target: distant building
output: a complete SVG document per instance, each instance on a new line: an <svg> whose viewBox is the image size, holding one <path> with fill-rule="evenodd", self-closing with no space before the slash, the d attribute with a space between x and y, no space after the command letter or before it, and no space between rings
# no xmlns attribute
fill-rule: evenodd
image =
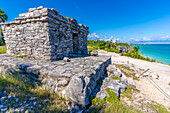
<svg viewBox="0 0 170 113"><path fill-rule="evenodd" d="M112 41L113 43L117 43L117 39L113 39Z"/></svg>

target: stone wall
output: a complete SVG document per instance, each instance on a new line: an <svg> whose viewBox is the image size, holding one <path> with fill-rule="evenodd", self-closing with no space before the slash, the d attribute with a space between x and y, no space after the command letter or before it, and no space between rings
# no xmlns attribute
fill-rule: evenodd
<svg viewBox="0 0 170 113"><path fill-rule="evenodd" d="M111 58L108 56L96 56L98 57L93 56L78 58L76 58L70 59L70 62L66 62L62 60L58 61L51 62L49 61L36 60L19 58L15 58L11 56L7 55L0 54L0 75L2 71L2 73L5 77L9 72L12 73L21 75L21 77L28 77L33 79L33 81L38 81L42 83L42 86L45 85L49 88L51 92L55 92L63 97L68 99L75 103L80 105L85 106L89 104L89 98L94 90L97 84L97 81L103 77L107 66L111 63ZM33 87L34 86L34 82L32 82Z"/></svg>
<svg viewBox="0 0 170 113"><path fill-rule="evenodd" d="M76 20L72 18L67 18L61 15L55 10L51 8L45 8L41 6L37 8L31 8L28 13L24 13L19 15L19 18L15 18L15 21L3 24L1 24L2 26L6 44L7 46L7 53L14 56L20 55L24 55L35 58L39 59L50 60L56 60L61 59L65 56L69 56L71 54L87 54L87 36L89 32L87 27L83 25L79 24L78 24Z"/></svg>

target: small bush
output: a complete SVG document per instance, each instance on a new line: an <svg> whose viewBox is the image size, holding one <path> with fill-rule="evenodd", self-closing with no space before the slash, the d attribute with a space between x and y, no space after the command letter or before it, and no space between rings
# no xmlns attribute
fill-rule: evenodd
<svg viewBox="0 0 170 113"><path fill-rule="evenodd" d="M116 80L120 80L121 79L115 76L111 76L112 79Z"/></svg>
<svg viewBox="0 0 170 113"><path fill-rule="evenodd" d="M28 56L24 55L17 55L19 56L15 56L15 58L30 58Z"/></svg>
<svg viewBox="0 0 170 113"><path fill-rule="evenodd" d="M140 111L135 110L131 107L124 105L126 104L121 103L117 96L115 92L112 91L108 88L104 89L106 90L109 95L110 96L108 96L105 98L101 100L100 98L91 98L92 107L88 110L90 110L90 112L95 113L137 113Z"/></svg>
<svg viewBox="0 0 170 113"><path fill-rule="evenodd" d="M6 53L7 49L6 46L0 46L0 54L2 54Z"/></svg>

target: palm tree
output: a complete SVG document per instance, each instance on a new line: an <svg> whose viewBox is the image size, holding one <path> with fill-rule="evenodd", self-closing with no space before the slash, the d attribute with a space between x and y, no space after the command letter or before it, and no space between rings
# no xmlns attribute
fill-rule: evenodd
<svg viewBox="0 0 170 113"><path fill-rule="evenodd" d="M139 46L135 46L137 47L134 47L129 51L136 54L143 55L143 54L139 52L142 51L138 49L140 49Z"/></svg>
<svg viewBox="0 0 170 113"><path fill-rule="evenodd" d="M5 13L1 8L0 11L0 23L3 22L7 21L8 17L6 13L5 15ZM2 44L5 44L5 42L3 38L2 30L1 29L1 25L0 27L0 40L2 40Z"/></svg>

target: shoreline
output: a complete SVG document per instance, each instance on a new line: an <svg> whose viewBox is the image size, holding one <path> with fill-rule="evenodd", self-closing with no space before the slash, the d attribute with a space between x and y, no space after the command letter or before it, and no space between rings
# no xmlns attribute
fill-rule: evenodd
<svg viewBox="0 0 170 113"><path fill-rule="evenodd" d="M130 44L134 47L135 47L139 46L139 50L143 57L148 58L152 60L153 59L155 59L157 63L166 64L166 65L170 65L170 62L168 62L169 59L165 57L161 58L158 54L158 56L154 54L151 54L143 52L143 48L140 46L151 45L170 45L170 44ZM162 56L161 53L160 55ZM164 59L165 58L167 59ZM165 60L162 60L163 59Z"/></svg>
<svg viewBox="0 0 170 113"><path fill-rule="evenodd" d="M119 54L111 52L107 52L102 50L98 50L98 54L101 55L108 55L112 57L112 63L117 62L124 63L128 63L132 64L136 67L138 67L142 69L147 70L149 67L149 70L153 72L158 74L159 75L159 79L154 79L154 82L160 86L164 91L170 95L170 84L169 86L170 80L170 74L169 76L170 70L170 66L168 66L168 65L155 62L150 62L135 58L133 58L125 56L120 56ZM168 108L170 108L170 100L163 95L162 94L162 93L155 88L155 87L150 84L146 78L141 78L140 81L135 81L137 86L137 88L139 88L142 93L146 95L146 97L150 98L150 99L155 101L156 102L165 106Z"/></svg>

